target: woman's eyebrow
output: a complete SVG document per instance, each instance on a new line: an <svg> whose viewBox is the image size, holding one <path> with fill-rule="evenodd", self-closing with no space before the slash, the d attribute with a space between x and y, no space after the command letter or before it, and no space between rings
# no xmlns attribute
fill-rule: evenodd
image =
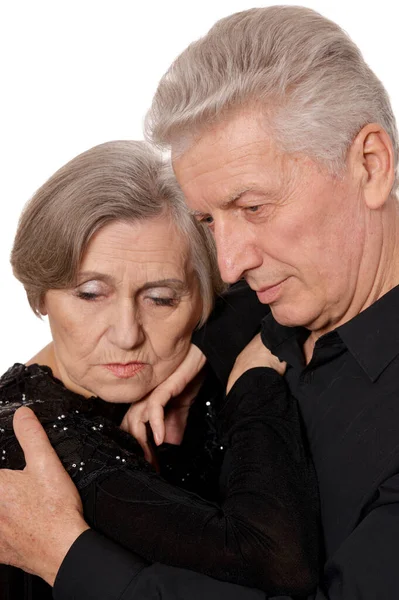
<svg viewBox="0 0 399 600"><path fill-rule="evenodd" d="M159 287L170 287L177 291L182 292L187 290L188 286L188 282L175 278L167 278L163 279L145 282L140 289L144 290ZM85 282L91 280L96 280L103 281L108 284L112 284L115 282L114 278L110 275L94 271L87 271L78 273L77 281L79 286Z"/></svg>
<svg viewBox="0 0 399 600"><path fill-rule="evenodd" d="M147 282L140 288L143 290L159 287L170 287L178 291L183 291L187 289L187 282L179 279L173 278L168 278Z"/></svg>
<svg viewBox="0 0 399 600"><path fill-rule="evenodd" d="M78 285L80 285L86 281L93 280L99 280L109 284L113 283L114 279L111 275L108 275L103 273L92 271L85 271L83 272L79 272L77 276Z"/></svg>

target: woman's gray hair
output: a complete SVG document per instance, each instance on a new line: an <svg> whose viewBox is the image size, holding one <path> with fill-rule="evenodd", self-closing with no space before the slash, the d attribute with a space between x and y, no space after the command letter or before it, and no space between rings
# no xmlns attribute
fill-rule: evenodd
<svg viewBox="0 0 399 600"><path fill-rule="evenodd" d="M197 223L187 210L182 193L174 177L171 167L153 147L143 141L115 141L99 145L79 155L56 172L35 194L25 207L20 219L11 255L11 262L14 273L24 286L32 309L38 316L44 294L47 290L68 288L76 284L76 278L81 261L92 236L101 228L114 221L132 222L161 217L170 218L186 240L191 256L191 263L198 280L203 306L201 324L206 320L212 308L214 296L224 288L217 269L214 244L210 232L203 226Z"/></svg>
<svg viewBox="0 0 399 600"><path fill-rule="evenodd" d="M358 48L338 25L310 9L296 6L271 6L237 13L218 21L204 37L189 46L175 61L161 80L146 120L146 135L159 145L183 144L216 122L229 111L246 104L261 105L275 140L285 152L301 152L326 165L331 172L337 174L343 169L348 148L362 127L368 123L377 122L387 131L393 144L396 170L398 154L398 138L395 120L387 93L382 84L365 62Z"/></svg>

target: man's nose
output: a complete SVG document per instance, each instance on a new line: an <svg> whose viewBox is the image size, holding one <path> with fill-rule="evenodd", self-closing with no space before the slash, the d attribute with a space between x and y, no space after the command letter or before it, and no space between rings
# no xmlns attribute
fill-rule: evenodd
<svg viewBox="0 0 399 600"><path fill-rule="evenodd" d="M112 323L109 329L109 338L112 343L123 350L129 350L141 345L145 338L145 334L139 318L139 315L131 299L124 299L124 301L119 303L114 307Z"/></svg>
<svg viewBox="0 0 399 600"><path fill-rule="evenodd" d="M260 254L245 230L239 222L231 223L227 221L216 224L215 222L214 234L217 251L218 264L222 279L227 283L234 283L243 277L246 272L259 266L262 262Z"/></svg>

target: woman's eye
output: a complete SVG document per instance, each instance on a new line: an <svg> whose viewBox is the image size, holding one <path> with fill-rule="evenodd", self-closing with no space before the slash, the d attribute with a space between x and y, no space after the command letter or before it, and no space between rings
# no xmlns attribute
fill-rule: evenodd
<svg viewBox="0 0 399 600"><path fill-rule="evenodd" d="M96 300L99 296L100 295L92 292L88 292L78 291L77 294L76 294L78 298L85 300L91 301Z"/></svg>
<svg viewBox="0 0 399 600"><path fill-rule="evenodd" d="M174 306L177 302L177 299L173 298L159 297L153 297L149 299L157 306L166 307L170 307Z"/></svg>

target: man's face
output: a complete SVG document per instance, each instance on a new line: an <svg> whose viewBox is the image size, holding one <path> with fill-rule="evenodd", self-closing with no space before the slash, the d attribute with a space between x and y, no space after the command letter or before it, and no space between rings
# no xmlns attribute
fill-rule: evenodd
<svg viewBox="0 0 399 600"><path fill-rule="evenodd" d="M257 293L260 301L269 304L276 320L282 324L292 326L301 325L313 330L320 330L338 322L349 310L355 294L358 277L363 268L362 261L367 215L358 184L349 174L339 178L331 176L312 160L302 154L288 155L279 151L268 132L260 114L255 111L241 111L204 134L180 155L175 153L173 161L176 175L185 195L187 203L199 220L208 224L214 235L217 247L219 268L223 279L231 284L243 277Z"/></svg>

